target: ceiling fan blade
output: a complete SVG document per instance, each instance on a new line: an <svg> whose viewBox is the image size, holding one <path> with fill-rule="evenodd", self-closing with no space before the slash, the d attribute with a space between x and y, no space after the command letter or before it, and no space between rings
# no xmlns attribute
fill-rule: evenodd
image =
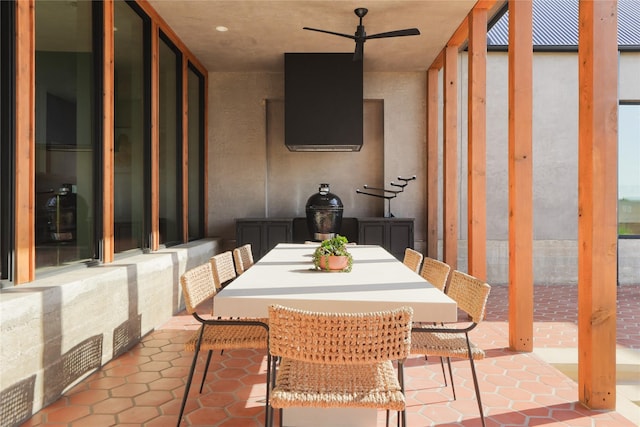
<svg viewBox="0 0 640 427"><path fill-rule="evenodd" d="M363 59L363 55L364 41L360 42L356 42L356 46L353 61L360 61Z"/></svg>
<svg viewBox="0 0 640 427"><path fill-rule="evenodd" d="M409 36L420 35L420 31L416 28L412 28L410 29L398 30L370 35L366 36L366 39L386 38L391 37Z"/></svg>
<svg viewBox="0 0 640 427"><path fill-rule="evenodd" d="M325 30L312 28L308 27L303 27L304 30L308 30L313 31L325 33L339 36L351 39L355 39L355 36L346 34L329 31Z"/></svg>

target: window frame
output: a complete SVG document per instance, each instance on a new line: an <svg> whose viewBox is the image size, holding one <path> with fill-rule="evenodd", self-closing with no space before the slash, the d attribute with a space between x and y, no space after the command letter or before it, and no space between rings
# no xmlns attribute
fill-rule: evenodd
<svg viewBox="0 0 640 427"><path fill-rule="evenodd" d="M634 105L638 107L640 113L640 100L620 100L618 104L619 108L622 106ZM618 239L640 239L640 234L621 234L618 232ZM617 205L618 213L618 230L619 230L620 219L619 206L620 199L620 195L618 195L618 207ZM618 139L618 151L620 150L619 141ZM620 172L620 168L618 164L618 175ZM620 180L618 176L618 187L620 184ZM618 125L620 129L620 127L620 123L618 120ZM619 128L617 132L621 132ZM640 145L640 140L638 142ZM617 115L620 117L620 114ZM617 155L620 156L620 153Z"/></svg>
<svg viewBox="0 0 640 427"><path fill-rule="evenodd" d="M15 56L15 3L2 1L0 5L0 88L0 127L0 261L0 281L13 282L14 261L13 254L15 231L14 223L15 201L15 74L16 61Z"/></svg>

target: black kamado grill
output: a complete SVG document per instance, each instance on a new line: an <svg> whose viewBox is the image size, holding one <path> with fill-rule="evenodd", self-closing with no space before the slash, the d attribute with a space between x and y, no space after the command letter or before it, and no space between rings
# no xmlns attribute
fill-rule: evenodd
<svg viewBox="0 0 640 427"><path fill-rule="evenodd" d="M343 205L339 197L329 191L329 184L324 183L320 185L318 193L311 196L306 203L306 215L309 232L313 240L320 241L332 238L340 232L342 221Z"/></svg>

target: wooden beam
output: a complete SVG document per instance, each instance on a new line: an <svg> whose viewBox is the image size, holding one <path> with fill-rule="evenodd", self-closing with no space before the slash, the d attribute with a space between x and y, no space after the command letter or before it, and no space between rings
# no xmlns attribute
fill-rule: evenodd
<svg viewBox="0 0 640 427"><path fill-rule="evenodd" d="M476 8L469 14L469 21L468 88L468 191L467 197L468 203L468 273L486 282L486 64L487 50L486 37L487 15L486 9Z"/></svg>
<svg viewBox="0 0 640 427"><path fill-rule="evenodd" d="M188 197L189 183L189 143L189 138L188 83L188 58L183 53L182 58L182 121L181 120L182 127L182 159L181 166L182 172L181 176L182 190L182 240L184 244L189 241L189 201Z"/></svg>
<svg viewBox="0 0 640 427"><path fill-rule="evenodd" d="M439 95L438 80L439 70L434 68L427 69L427 116L426 120L427 124L427 132L426 187L426 215L427 233L426 252L427 256L438 260L438 168L439 146L438 141L439 119Z"/></svg>
<svg viewBox="0 0 640 427"><path fill-rule="evenodd" d="M148 0L136 0L137 3L151 19L153 23L158 25L158 27L172 42L182 53L185 58L192 63L192 65L204 75L208 74L207 70L204 66L198 59L187 47L168 24L166 22L156 11L151 5Z"/></svg>
<svg viewBox="0 0 640 427"><path fill-rule="evenodd" d="M16 285L32 281L35 277L35 130L35 25L34 0L15 2L16 37L15 114L15 136L16 140L15 161L15 247L13 280Z"/></svg>
<svg viewBox="0 0 640 427"><path fill-rule="evenodd" d="M532 31L532 0L509 0L509 45L508 49L509 77L509 134L508 138L509 186L509 337L510 349L518 351L533 351L533 260L532 256L533 238L533 222L532 211L533 201L532 178L532 60L533 54Z"/></svg>
<svg viewBox="0 0 640 427"><path fill-rule="evenodd" d="M468 31L469 27L468 22L468 15L460 24L449 40L446 46L456 46L459 50L461 45L463 45L468 38Z"/></svg>
<svg viewBox="0 0 640 427"><path fill-rule="evenodd" d="M579 1L579 100L578 233L578 326L579 330L578 349L578 376L580 401L591 409L616 409L616 297L617 267L617 120L618 102L617 96L618 76L617 20L617 1L585 1Z"/></svg>
<svg viewBox="0 0 640 427"><path fill-rule="evenodd" d="M444 62L443 93L444 101L443 124L443 259L453 269L457 269L458 229L458 149L457 128L458 116L458 104L457 100L458 92L458 46L449 46L445 47Z"/></svg>
<svg viewBox="0 0 640 427"><path fill-rule="evenodd" d="M151 148L150 152L151 162L151 186L150 190L151 208L150 240L149 245L152 251L158 250L160 241L159 228L160 192L159 175L160 177L159 119L159 104L160 100L159 91L159 29L157 23L153 21L152 26L151 49L151 113L150 117L151 121Z"/></svg>
<svg viewBox="0 0 640 427"><path fill-rule="evenodd" d="M204 146L203 153L204 170L203 173L204 175L202 184L204 213L203 224L203 235L208 236L208 220L209 216L208 213L209 209L208 198L208 163L209 165L208 156L208 131L209 127L208 120L208 73L204 73L202 82L203 86L204 99L203 102L203 110L201 111L203 123L203 133L202 137Z"/></svg>
<svg viewBox="0 0 640 427"><path fill-rule="evenodd" d="M113 0L106 0L102 3L104 14L103 43L103 83L103 115L102 119L103 125L103 162L102 179L103 183L102 202L102 240L100 257L104 263L111 263L114 258L114 139L114 38L113 30L114 24L114 11Z"/></svg>
<svg viewBox="0 0 640 427"><path fill-rule="evenodd" d="M434 69L439 70L443 67L444 63L444 50L442 50L438 55L429 68L430 69Z"/></svg>

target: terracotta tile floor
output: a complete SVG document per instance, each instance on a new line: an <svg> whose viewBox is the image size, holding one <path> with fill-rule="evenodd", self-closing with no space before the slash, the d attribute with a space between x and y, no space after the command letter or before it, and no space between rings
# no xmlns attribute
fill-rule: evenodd
<svg viewBox="0 0 640 427"><path fill-rule="evenodd" d="M124 355L109 363L66 392L64 396L32 417L24 426L56 425L61 426L175 426L192 354L184 352L183 344L195 326L191 317L181 312L160 328L144 337L141 343ZM486 319L474 332L473 339L487 351L487 358L476 363L488 426L567 426L620 427L640 425L639 397L631 398L632 411L590 411L578 403L578 384L540 357L537 353L516 353L508 350L507 299L508 289L504 286L493 286ZM263 425L266 357L263 352L244 350L214 355L202 394L197 393L204 363L203 357L195 376L182 425L200 426L249 427ZM453 362L457 401L452 400L450 387L443 387L440 364L436 358L426 363L419 356L407 360L406 374L408 403L408 425L413 426L481 426L468 361ZM574 351L577 346L576 286L535 286L535 349L556 349ZM632 352L636 363L640 351L640 286L619 286L619 303L617 341L619 349ZM630 367L636 386L640 385L640 363ZM384 414L381 410L378 425L384 425ZM625 398L618 393L618 402Z"/></svg>

